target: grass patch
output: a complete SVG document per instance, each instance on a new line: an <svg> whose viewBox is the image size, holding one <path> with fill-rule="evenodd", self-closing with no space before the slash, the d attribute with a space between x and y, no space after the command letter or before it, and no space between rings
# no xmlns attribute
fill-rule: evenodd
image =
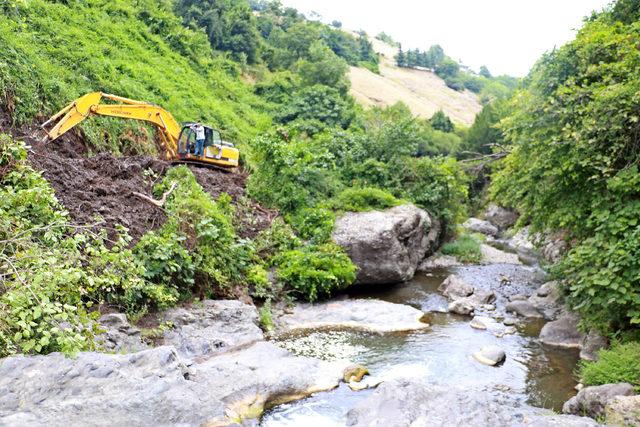
<svg viewBox="0 0 640 427"><path fill-rule="evenodd" d="M369 187L363 188L347 188L341 192L327 203L329 207L336 211L353 212L361 212L375 210L382 210L402 204L403 202L395 197L390 193L381 189Z"/></svg>
<svg viewBox="0 0 640 427"><path fill-rule="evenodd" d="M461 234L455 241L444 244L441 249L442 254L455 256L459 260L466 263L475 263L480 262L482 256L480 248L481 243L477 238L470 234Z"/></svg>
<svg viewBox="0 0 640 427"><path fill-rule="evenodd" d="M630 342L623 344L618 344L607 350L601 350L599 353L599 360L595 362L582 361L579 368L580 378L585 385L600 385L610 383L628 382L634 386L636 391L640 391L640 342Z"/></svg>

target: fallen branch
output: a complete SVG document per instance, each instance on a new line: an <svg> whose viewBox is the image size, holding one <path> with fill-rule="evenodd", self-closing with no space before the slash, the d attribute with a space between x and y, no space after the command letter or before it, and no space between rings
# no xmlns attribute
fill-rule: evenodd
<svg viewBox="0 0 640 427"><path fill-rule="evenodd" d="M174 191L178 184L174 182L169 190L165 192L161 198L157 200L152 197L136 192L131 193L137 197L155 206L162 208L166 202L168 196Z"/></svg>

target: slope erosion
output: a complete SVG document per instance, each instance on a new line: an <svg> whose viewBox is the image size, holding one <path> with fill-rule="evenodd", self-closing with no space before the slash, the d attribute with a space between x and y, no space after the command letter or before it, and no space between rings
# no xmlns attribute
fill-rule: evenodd
<svg viewBox="0 0 640 427"><path fill-rule="evenodd" d="M397 67L394 62L395 48L376 39L371 39L375 50L381 55L379 64L380 74L376 74L364 68L350 67L351 95L361 104L367 106L389 106L401 101L407 105L415 115L425 118L429 118L439 110L443 110L454 122L468 126L472 124L476 114L480 112L482 108L477 96L469 91L459 92L447 87L444 81L434 73L427 71Z"/></svg>

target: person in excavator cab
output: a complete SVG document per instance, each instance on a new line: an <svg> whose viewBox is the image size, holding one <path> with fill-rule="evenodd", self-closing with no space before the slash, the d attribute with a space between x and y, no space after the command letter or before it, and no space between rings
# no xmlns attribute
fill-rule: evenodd
<svg viewBox="0 0 640 427"><path fill-rule="evenodd" d="M205 128L199 121L192 126L192 129L195 133L196 137L196 141L194 155L200 157L204 156L205 135Z"/></svg>

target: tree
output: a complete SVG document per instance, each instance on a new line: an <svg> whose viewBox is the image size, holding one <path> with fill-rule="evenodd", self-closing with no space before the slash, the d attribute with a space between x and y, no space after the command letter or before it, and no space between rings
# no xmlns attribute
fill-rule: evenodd
<svg viewBox="0 0 640 427"><path fill-rule="evenodd" d="M459 64L453 60L449 58L444 58L436 67L436 72L439 76L444 78L451 77L456 77L459 72Z"/></svg>
<svg viewBox="0 0 640 427"><path fill-rule="evenodd" d="M341 21L335 20L333 22L332 20L331 26L338 29L342 28L342 24Z"/></svg>
<svg viewBox="0 0 640 427"><path fill-rule="evenodd" d="M452 122L448 116L441 110L440 110L431 117L430 122L433 129L439 130L445 132L453 132L455 128Z"/></svg>
<svg viewBox="0 0 640 427"><path fill-rule="evenodd" d="M504 102L497 101L492 103L487 104L483 109L476 117L473 124L469 129L464 142L464 149L470 152L487 154L492 152L493 147L504 144L504 136L502 131L498 126L501 119L506 116L508 111Z"/></svg>
<svg viewBox="0 0 640 427"><path fill-rule="evenodd" d="M395 56L396 64L399 67L406 67L407 65L406 56L402 49L402 47L400 44L399 49L397 55Z"/></svg>
<svg viewBox="0 0 640 427"><path fill-rule="evenodd" d="M439 45L435 45L431 46L427 52L427 55L429 63L429 68L435 68L444 60L445 56L443 48Z"/></svg>
<svg viewBox="0 0 640 427"><path fill-rule="evenodd" d="M330 48L325 45L322 41L318 40L312 44L309 50L308 59L300 59L296 65L297 70L300 75L305 86L311 86L319 84L338 89L342 93L346 93L348 86L348 82L345 77L348 69L347 63L336 55Z"/></svg>
<svg viewBox="0 0 640 427"><path fill-rule="evenodd" d="M487 67L483 65L480 68L479 74L484 77L487 78L492 78L492 76L490 72Z"/></svg>

